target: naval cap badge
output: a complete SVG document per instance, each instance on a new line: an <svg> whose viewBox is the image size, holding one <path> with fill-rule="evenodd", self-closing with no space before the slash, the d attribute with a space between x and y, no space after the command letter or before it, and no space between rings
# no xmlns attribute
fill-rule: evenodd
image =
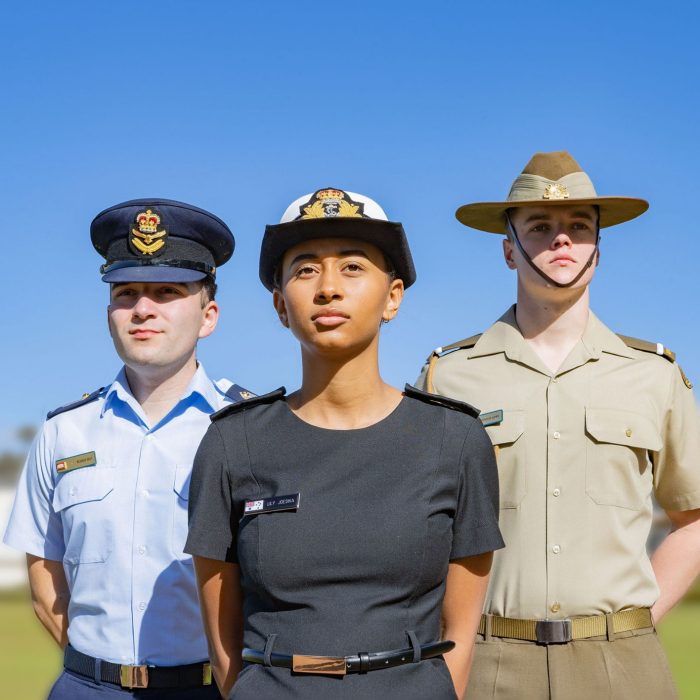
<svg viewBox="0 0 700 700"><path fill-rule="evenodd" d="M316 191L308 201L299 207L300 214L296 219L332 218L336 217L359 218L367 218L364 213L364 203L353 201L346 192L332 187Z"/></svg>
<svg viewBox="0 0 700 700"><path fill-rule="evenodd" d="M131 230L130 242L132 249L144 255L152 255L159 251L164 247L166 238L168 234L164 228L159 229L161 222L161 217L155 209L146 208L148 209L137 213L135 219L135 226Z"/></svg>

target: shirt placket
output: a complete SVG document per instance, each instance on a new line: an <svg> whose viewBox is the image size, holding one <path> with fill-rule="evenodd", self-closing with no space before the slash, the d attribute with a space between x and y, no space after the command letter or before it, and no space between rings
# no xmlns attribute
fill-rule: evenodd
<svg viewBox="0 0 700 700"><path fill-rule="evenodd" d="M560 573L566 564L568 554L561 524L563 515L561 511L563 506L562 464L567 442L570 438L563 422L561 379L558 375L549 378L546 393L547 415L546 499L546 532L545 536L546 546L547 574L546 606L547 616L557 617L562 607L557 583L562 580Z"/></svg>

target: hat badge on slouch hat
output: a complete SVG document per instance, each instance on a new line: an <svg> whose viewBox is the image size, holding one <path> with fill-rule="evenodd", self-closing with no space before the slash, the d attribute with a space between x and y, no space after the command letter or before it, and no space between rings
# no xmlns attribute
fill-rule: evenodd
<svg viewBox="0 0 700 700"><path fill-rule="evenodd" d="M570 205L590 205L598 207L600 228L612 226L634 219L648 209L648 202L640 198L599 196L590 178L567 151L535 153L520 174L514 180L508 195L504 201L471 203L458 207L455 217L466 226L487 232L505 234L507 230L507 211L515 208Z"/></svg>
<svg viewBox="0 0 700 700"><path fill-rule="evenodd" d="M410 250L402 224L398 222L389 221L387 215L377 202L364 195L331 187L325 187L296 199L287 207L279 223L266 227L261 248L259 271L260 280L270 292L275 288L276 271L286 251L304 241L331 238L344 238L361 240L374 245L382 251L390 263L396 276L402 280L406 288L415 282L416 274Z"/></svg>

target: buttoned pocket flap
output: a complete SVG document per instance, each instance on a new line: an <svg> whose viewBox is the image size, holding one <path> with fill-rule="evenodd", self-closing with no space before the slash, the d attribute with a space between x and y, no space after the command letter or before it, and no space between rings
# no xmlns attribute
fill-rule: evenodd
<svg viewBox="0 0 700 700"><path fill-rule="evenodd" d="M55 488L52 502L55 513L77 504L102 500L113 490L115 469L107 467L89 467L68 473L60 479Z"/></svg>
<svg viewBox="0 0 700 700"><path fill-rule="evenodd" d="M508 445L516 442L524 432L524 411L510 411L506 410L503 414L503 419L501 423L497 425L492 425L485 428L490 438L493 445Z"/></svg>
<svg viewBox="0 0 700 700"><path fill-rule="evenodd" d="M191 478L192 464L181 464L176 466L174 484L174 490L181 499L185 500L189 500L189 493Z"/></svg>
<svg viewBox="0 0 700 700"><path fill-rule="evenodd" d="M586 407L586 430L595 442L622 445L634 448L656 451L660 450L663 444L661 436L655 423L648 417L632 411L604 408L594 408Z"/></svg>

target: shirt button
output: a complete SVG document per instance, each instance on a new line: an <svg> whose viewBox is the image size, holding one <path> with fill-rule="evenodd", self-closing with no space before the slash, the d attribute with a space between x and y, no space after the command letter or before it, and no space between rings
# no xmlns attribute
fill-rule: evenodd
<svg viewBox="0 0 700 700"><path fill-rule="evenodd" d="M558 488L554 488L552 492L554 497L559 497L561 493L561 490Z"/></svg>
<svg viewBox="0 0 700 700"><path fill-rule="evenodd" d="M558 602L554 602L550 607L551 612L555 613L559 612L559 611L561 607L559 603Z"/></svg>
<svg viewBox="0 0 700 700"><path fill-rule="evenodd" d="M138 553L138 554L143 555L146 553L146 546L143 545L139 545L137 549Z"/></svg>
<svg viewBox="0 0 700 700"><path fill-rule="evenodd" d="M554 439L559 439L560 437L561 436L559 431L554 431L553 434Z"/></svg>
<svg viewBox="0 0 700 700"><path fill-rule="evenodd" d="M71 487L69 490L69 495L71 496L75 496L77 492L77 490L75 487Z"/></svg>
<svg viewBox="0 0 700 700"><path fill-rule="evenodd" d="M551 379L552 383L557 383L558 381L559 380L555 377Z"/></svg>
<svg viewBox="0 0 700 700"><path fill-rule="evenodd" d="M147 497L149 496L149 492L147 489L143 489L140 491L140 495L143 497Z"/></svg>
<svg viewBox="0 0 700 700"><path fill-rule="evenodd" d="M145 602L140 602L137 607L139 611L143 611L145 610L147 606Z"/></svg>
<svg viewBox="0 0 700 700"><path fill-rule="evenodd" d="M561 549L560 545L556 544L552 546L552 551L555 555L556 554L560 553Z"/></svg>
<svg viewBox="0 0 700 700"><path fill-rule="evenodd" d="M629 427L627 430L626 428L625 434L628 438L632 436L632 431Z"/></svg>

